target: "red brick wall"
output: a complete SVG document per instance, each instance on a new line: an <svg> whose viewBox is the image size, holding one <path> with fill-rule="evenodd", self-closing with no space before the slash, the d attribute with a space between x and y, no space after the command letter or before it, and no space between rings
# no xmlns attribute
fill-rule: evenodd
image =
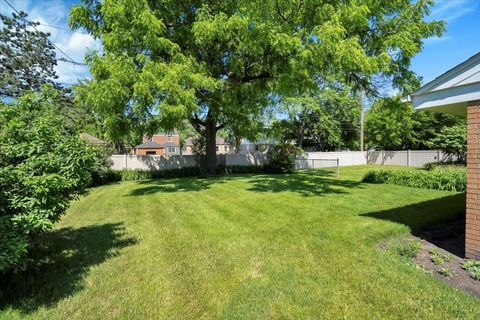
<svg viewBox="0 0 480 320"><path fill-rule="evenodd" d="M165 150L162 148L158 149L136 149L136 154L139 155L146 155L148 151L149 152L156 152L156 155L163 155L165 154Z"/></svg>
<svg viewBox="0 0 480 320"><path fill-rule="evenodd" d="M465 236L466 240L465 251L466 257L471 258L480 259L480 101L468 102L467 111L468 137L467 146L468 151L467 158L467 186L466 203L466 229Z"/></svg>

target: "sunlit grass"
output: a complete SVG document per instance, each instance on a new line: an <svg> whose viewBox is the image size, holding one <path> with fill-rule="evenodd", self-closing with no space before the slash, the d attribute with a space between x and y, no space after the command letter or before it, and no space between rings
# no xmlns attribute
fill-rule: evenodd
<svg viewBox="0 0 480 320"><path fill-rule="evenodd" d="M447 220L464 212L465 202L463 194L386 185L361 184L360 180L369 167L342 168L338 180L333 170L315 172L307 171L290 175L255 175L227 176L204 179L177 179L120 183L93 189L90 195L75 203L56 229L42 240L47 245L37 255L49 258L36 272L19 276L2 298L0 318L64 319L103 319L107 318L146 319L243 318L388 319L478 319L480 315L480 301L422 273L391 253L378 249L378 243L384 239L409 233L411 229Z"/></svg>

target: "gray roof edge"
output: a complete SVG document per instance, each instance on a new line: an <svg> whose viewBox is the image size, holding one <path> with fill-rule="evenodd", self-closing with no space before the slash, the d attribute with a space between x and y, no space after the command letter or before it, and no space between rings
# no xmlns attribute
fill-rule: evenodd
<svg viewBox="0 0 480 320"><path fill-rule="evenodd" d="M443 81L448 77L457 75L463 72L467 69L471 67L471 66L480 62L480 51L474 55L450 69L440 75L431 81L427 83L415 91L412 96L420 95L437 85Z"/></svg>

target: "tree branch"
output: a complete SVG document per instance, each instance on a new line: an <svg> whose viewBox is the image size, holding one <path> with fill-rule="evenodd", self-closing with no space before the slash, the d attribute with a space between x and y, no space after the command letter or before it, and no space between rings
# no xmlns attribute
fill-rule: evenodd
<svg viewBox="0 0 480 320"><path fill-rule="evenodd" d="M203 134L205 130L205 122L199 119L197 115L196 115L193 117L189 118L189 121L193 127L199 134Z"/></svg>

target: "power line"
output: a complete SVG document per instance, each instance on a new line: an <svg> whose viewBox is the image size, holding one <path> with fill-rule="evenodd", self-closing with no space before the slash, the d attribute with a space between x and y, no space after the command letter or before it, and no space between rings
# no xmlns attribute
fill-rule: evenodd
<svg viewBox="0 0 480 320"><path fill-rule="evenodd" d="M45 37L45 38L47 41L49 43L54 47L66 57L69 59L67 60L64 61L67 62L78 65L87 65L84 63L76 62L75 60L68 55L56 45L46 36ZM34 24L21 15L21 13L11 4L6 0L3 1L18 14L19 14L26 23L32 27L37 31L40 32L35 26Z"/></svg>
<svg viewBox="0 0 480 320"><path fill-rule="evenodd" d="M88 35L88 33L83 32L76 30L72 30L64 27L49 25L50 24L45 24L37 22L39 25L48 27L58 29L72 32L81 34Z"/></svg>

